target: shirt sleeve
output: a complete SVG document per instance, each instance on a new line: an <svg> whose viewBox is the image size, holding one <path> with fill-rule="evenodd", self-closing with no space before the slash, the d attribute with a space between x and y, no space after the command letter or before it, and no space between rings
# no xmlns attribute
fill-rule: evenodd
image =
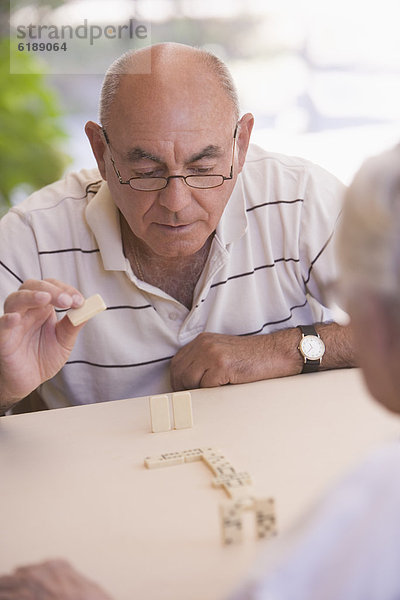
<svg viewBox="0 0 400 600"><path fill-rule="evenodd" d="M4 302L8 295L17 290L24 281L30 278L37 279L42 279L39 261L38 250L35 235L24 215L15 209L11 209L0 221L0 315L3 314Z"/></svg>
<svg viewBox="0 0 400 600"><path fill-rule="evenodd" d="M302 275L307 293L322 305L327 307L332 301L332 286L338 278L338 271L335 247L336 241L336 230L341 211L344 196L345 186L333 175L313 163L310 168L306 188L301 219L299 244L300 248L300 260L302 267Z"/></svg>

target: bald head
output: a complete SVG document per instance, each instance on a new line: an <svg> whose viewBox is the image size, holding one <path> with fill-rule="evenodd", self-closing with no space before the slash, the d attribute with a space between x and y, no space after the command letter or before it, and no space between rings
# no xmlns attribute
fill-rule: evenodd
<svg viewBox="0 0 400 600"><path fill-rule="evenodd" d="M164 43L134 51L127 52L114 62L107 71L103 84L100 103L100 120L104 127L108 128L114 112L120 113L121 107L118 101L123 87L125 92L129 89L128 95L141 97L144 103L157 97L168 102L178 99L190 104L192 100L203 101L205 111L212 111L212 103L219 103L220 107L232 114L232 119L236 122L239 117L239 103L234 83L227 67L221 60L209 52L181 44L171 43Z"/></svg>

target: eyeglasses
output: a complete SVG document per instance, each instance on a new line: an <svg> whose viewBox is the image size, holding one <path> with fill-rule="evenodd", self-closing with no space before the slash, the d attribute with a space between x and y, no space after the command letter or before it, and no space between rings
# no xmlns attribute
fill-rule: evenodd
<svg viewBox="0 0 400 600"><path fill-rule="evenodd" d="M227 177L219 174L187 175L189 176L177 175L173 175L166 177L133 177L124 181L116 165L112 155L111 148L107 132L102 126L101 128L110 152L110 156L113 167L120 184L125 185L129 185L133 190L149 192L158 191L164 189L168 184L170 180L175 178L182 179L189 187L197 189L209 189L221 186L224 182L233 178L233 166L238 124L236 125L233 136L233 140L232 163L230 169L230 175Z"/></svg>

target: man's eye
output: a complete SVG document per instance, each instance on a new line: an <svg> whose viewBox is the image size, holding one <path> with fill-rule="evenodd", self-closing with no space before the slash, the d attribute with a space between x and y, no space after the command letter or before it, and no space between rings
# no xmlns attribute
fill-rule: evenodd
<svg viewBox="0 0 400 600"><path fill-rule="evenodd" d="M191 169L192 174L199 175L205 174L209 174L213 171L213 167L195 167Z"/></svg>
<svg viewBox="0 0 400 600"><path fill-rule="evenodd" d="M163 176L163 172L160 170L155 170L151 171L141 172L136 172L134 173L134 177L143 178L162 177Z"/></svg>

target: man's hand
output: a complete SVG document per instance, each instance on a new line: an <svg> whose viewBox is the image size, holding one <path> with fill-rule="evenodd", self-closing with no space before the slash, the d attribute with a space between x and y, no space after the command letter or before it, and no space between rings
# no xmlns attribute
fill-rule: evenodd
<svg viewBox="0 0 400 600"><path fill-rule="evenodd" d="M245 383L289 374L281 370L277 361L275 342L275 334L245 337L211 333L202 333L191 342L179 350L171 362L171 385L174 390L190 389L204 387L214 387L224 385L229 383L234 384ZM292 356L292 373L301 371L300 355L296 350L296 340L291 336L293 340L294 351L290 348ZM287 334L287 330L281 333Z"/></svg>
<svg viewBox="0 0 400 600"><path fill-rule="evenodd" d="M301 337L301 331L296 327L264 335L246 336L235 336L212 333L203 333L179 350L171 362L170 374L172 390L193 389L203 387L214 387L230 383L235 384L298 374L302 372L303 362L298 347ZM325 342L326 350L320 369L328 369L355 366L350 329L333 323L316 325L317 331Z"/></svg>
<svg viewBox="0 0 400 600"><path fill-rule="evenodd" d="M0 576L0 600L112 600L109 596L102 591L99 586L86 579L74 570L65 560L54 560L39 564L17 568L11 575Z"/></svg>
<svg viewBox="0 0 400 600"><path fill-rule="evenodd" d="M83 325L74 327L67 316L57 322L55 307L63 309L78 308L84 300L81 294L73 287L52 279L42 281L30 280L21 285L18 291L7 297L4 306L4 314L0 319L0 410L5 411L58 372L68 359L78 334Z"/></svg>

